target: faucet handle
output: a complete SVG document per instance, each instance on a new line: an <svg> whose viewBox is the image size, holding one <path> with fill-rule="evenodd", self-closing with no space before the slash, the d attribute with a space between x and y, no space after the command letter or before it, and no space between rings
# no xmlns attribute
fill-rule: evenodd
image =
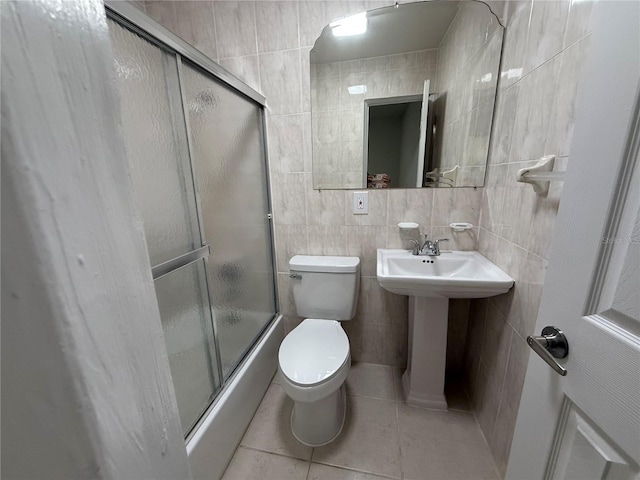
<svg viewBox="0 0 640 480"><path fill-rule="evenodd" d="M420 251L420 244L417 240L413 239L409 239L409 241L413 242L412 254L414 255L418 255Z"/></svg>
<svg viewBox="0 0 640 480"><path fill-rule="evenodd" d="M447 242L450 240L447 238L443 238L441 239L435 240L433 243L433 248L435 252L436 256L440 254L440 242L446 241Z"/></svg>

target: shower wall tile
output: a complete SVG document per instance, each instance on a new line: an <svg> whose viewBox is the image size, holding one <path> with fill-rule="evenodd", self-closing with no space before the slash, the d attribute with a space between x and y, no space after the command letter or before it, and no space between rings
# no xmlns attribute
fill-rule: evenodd
<svg viewBox="0 0 640 480"><path fill-rule="evenodd" d="M486 180L482 198L481 211L482 218L481 223L485 229L496 234L499 230L506 188L506 180L508 172L508 164L501 164L499 165L489 165L487 168Z"/></svg>
<svg viewBox="0 0 640 480"><path fill-rule="evenodd" d="M590 40L588 36L567 48L562 54L561 64L559 77L562 81L558 84L549 124L545 152L552 152L558 157L565 157L569 155L575 120L575 99L584 62Z"/></svg>
<svg viewBox="0 0 640 480"><path fill-rule="evenodd" d="M258 48L258 53L263 53L294 49L299 48L298 29L298 3L291 1L258 1L256 4L256 24Z"/></svg>
<svg viewBox="0 0 640 480"><path fill-rule="evenodd" d="M500 227L498 234L511 242L524 248L527 247L531 230L537 197L530 186L522 183L518 183L514 181L516 174L519 169L530 166L536 162L524 162L520 163L509 164L505 181L504 201L499 223Z"/></svg>
<svg viewBox="0 0 640 480"><path fill-rule="evenodd" d="M267 119L267 124L269 140L269 158L272 173L283 173L304 172L305 150L305 130L306 122L301 118L307 114L299 114L297 115L285 115L269 116Z"/></svg>
<svg viewBox="0 0 640 480"><path fill-rule="evenodd" d="M307 225L344 225L345 209L344 192L336 190L314 190L309 186L306 191L307 197Z"/></svg>
<svg viewBox="0 0 640 480"><path fill-rule="evenodd" d="M218 59L216 40L215 29L211 28L214 22L213 2L208 1L181 1L180 8L176 8L176 24L175 33L189 43L214 60Z"/></svg>
<svg viewBox="0 0 640 480"><path fill-rule="evenodd" d="M514 20L515 15L521 10L525 8L529 15L532 6L533 0L507 0L505 3L505 8L503 12L501 21L503 25L510 25Z"/></svg>
<svg viewBox="0 0 640 480"><path fill-rule="evenodd" d="M503 403L517 411L520 402L521 392L523 387L529 356L531 351L525 340L514 331L511 338L511 343L503 390Z"/></svg>
<svg viewBox="0 0 640 480"><path fill-rule="evenodd" d="M502 88L506 88L521 79L524 74L524 53L527 41L528 25L532 6L532 2L530 1L516 6L506 29L504 39L500 83Z"/></svg>
<svg viewBox="0 0 640 480"><path fill-rule="evenodd" d="M439 188L433 190L434 199L433 204L432 221L432 225L437 226L447 226L452 222L467 222L477 226L479 219L482 194L482 189L472 188L457 188L453 189Z"/></svg>
<svg viewBox="0 0 640 480"><path fill-rule="evenodd" d="M382 364L384 359L385 325L367 323L362 320L358 313L355 318L349 321L343 323L343 327L348 335L352 360L358 362L373 363Z"/></svg>
<svg viewBox="0 0 640 480"><path fill-rule="evenodd" d="M551 246L553 228L560 203L563 183L561 182L551 182L549 192L546 197L538 197L535 204L533 221L527 249L531 253L548 260ZM555 162L554 171L566 171L567 163L568 158L560 158Z"/></svg>
<svg viewBox="0 0 640 480"><path fill-rule="evenodd" d="M145 9L146 13L160 23L165 27L175 33L176 33L176 16L175 3L167 1L145 1Z"/></svg>
<svg viewBox="0 0 640 480"><path fill-rule="evenodd" d="M556 56L522 79L518 97L518 105L516 113L511 151L510 150L511 161L523 161L537 159L545 154L545 145L556 93L560 82L559 76L562 56Z"/></svg>
<svg viewBox="0 0 640 480"><path fill-rule="evenodd" d="M315 41L321 34L324 27L334 20L360 12L366 9L364 2L359 0L337 1L308 0L299 2L300 16L300 43L301 47L313 47Z"/></svg>
<svg viewBox="0 0 640 480"><path fill-rule="evenodd" d="M490 444L490 448L496 460L496 465L503 476L506 471L511 445L514 433L514 428L517 418L518 409L513 407L502 398L496 418L494 431L491 437Z"/></svg>
<svg viewBox="0 0 640 480"><path fill-rule="evenodd" d="M431 238L431 230L429 226L418 229L414 229L408 233L401 232L397 225L393 225L391 226L387 226L387 242L385 248L394 249L407 249L412 248L413 243L409 239L413 239L417 240L422 239L425 234Z"/></svg>
<svg viewBox="0 0 640 480"><path fill-rule="evenodd" d="M145 4L143 0L129 0L129 4L130 3L137 8L142 11L145 12Z"/></svg>
<svg viewBox="0 0 640 480"><path fill-rule="evenodd" d="M383 289L375 276L371 277L363 276L361 280L360 291L358 302L358 314L364 323L372 323L390 325L406 320L402 315L406 313L407 305L407 298L399 295L395 295Z"/></svg>
<svg viewBox="0 0 640 480"><path fill-rule="evenodd" d="M386 240L387 230L386 226L347 226L347 255L356 256L360 257L361 263L361 275L366 276L375 276L377 267L377 249L386 245Z"/></svg>
<svg viewBox="0 0 640 480"><path fill-rule="evenodd" d="M300 49L300 59L301 81L301 106L303 112L311 112L311 74L310 55L311 47L304 47ZM308 171L312 171L309 167ZM311 167L311 164L308 165Z"/></svg>
<svg viewBox="0 0 640 480"><path fill-rule="evenodd" d="M289 273L289 259L293 256L299 254L308 254L309 251L307 237L307 228L301 225L280 225L276 224L274 229L275 231L275 239L277 266L277 272Z"/></svg>
<svg viewBox="0 0 640 480"><path fill-rule="evenodd" d="M500 403L500 390L502 385L498 378L499 374L496 370L490 369L481 358L478 364L478 371L475 380L475 388L471 404L479 424L483 432L493 433L493 428L495 424Z"/></svg>
<svg viewBox="0 0 640 480"><path fill-rule="evenodd" d="M260 84L258 61L257 55L248 55L250 56L233 57L220 60L220 65L236 76L257 91L261 91Z"/></svg>
<svg viewBox="0 0 640 480"><path fill-rule="evenodd" d="M310 255L345 255L347 250L347 226L323 225L308 226L307 230L309 249Z"/></svg>
<svg viewBox="0 0 640 480"><path fill-rule="evenodd" d="M570 3L567 23L564 40L563 47L567 48L590 33L590 19L596 0L580 2L575 0Z"/></svg>
<svg viewBox="0 0 640 480"><path fill-rule="evenodd" d="M301 112L300 49L291 50L271 53L259 54L260 81L262 92L267 98L268 113L272 115L297 113Z"/></svg>
<svg viewBox="0 0 640 480"><path fill-rule="evenodd" d="M281 225L305 225L306 221L305 178L304 173L288 173L286 174L274 174L271 176L272 190L272 203L275 223Z"/></svg>
<svg viewBox="0 0 640 480"><path fill-rule="evenodd" d="M527 45L524 55L525 59L524 72L525 75L545 62L554 56L562 50L567 20L569 11L570 1L552 1L534 0L529 22Z"/></svg>
<svg viewBox="0 0 640 480"><path fill-rule="evenodd" d="M427 227L431 226L432 214L434 189L426 189L426 191L421 189L399 189L397 190L390 190L388 194L388 225L394 226L401 222L406 222L408 221L417 223L422 227Z"/></svg>
<svg viewBox="0 0 640 480"><path fill-rule="evenodd" d="M382 363L400 368L405 369L407 365L408 347L408 327L406 321L405 323L388 325L384 326L384 334L383 357ZM403 318L406 318L407 313L403 313Z"/></svg>
<svg viewBox="0 0 640 480"><path fill-rule="evenodd" d="M489 164L497 164L509 162L513 132L513 120L516 114L519 89L519 83L507 88L503 88L497 98L493 130L494 134L491 140L491 147L489 155Z"/></svg>
<svg viewBox="0 0 640 480"><path fill-rule="evenodd" d="M291 288L289 274L285 273L277 273L278 287L278 293L280 305L280 312L285 316L296 316L296 311Z"/></svg>
<svg viewBox="0 0 640 480"><path fill-rule="evenodd" d="M215 17L215 29L217 37L218 47L218 55L220 59L257 54L257 44L255 22L255 6L254 2L237 1L219 1L214 3Z"/></svg>

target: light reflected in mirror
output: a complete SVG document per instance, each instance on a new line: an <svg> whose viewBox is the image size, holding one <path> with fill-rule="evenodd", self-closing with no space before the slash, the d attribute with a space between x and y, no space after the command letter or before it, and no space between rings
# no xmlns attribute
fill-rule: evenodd
<svg viewBox="0 0 640 480"><path fill-rule="evenodd" d="M310 53L311 99L313 147L313 185L315 189L359 189L364 188L471 187L483 185L487 160L504 30L486 4L474 1L440 1L436 0L381 8L333 22L324 29Z"/></svg>

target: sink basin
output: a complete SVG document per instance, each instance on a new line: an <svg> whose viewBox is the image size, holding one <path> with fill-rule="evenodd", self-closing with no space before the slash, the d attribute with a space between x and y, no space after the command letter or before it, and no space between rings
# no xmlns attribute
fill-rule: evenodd
<svg viewBox="0 0 640 480"><path fill-rule="evenodd" d="M396 294L421 297L468 298L480 298L492 296L507 292L515 281L499 268L479 253L474 251L446 251L435 257L413 255L407 250L377 249L377 280L384 289Z"/></svg>
<svg viewBox="0 0 640 480"><path fill-rule="evenodd" d="M438 256L415 256L407 250L377 249L377 278L380 285L392 293L409 296L408 322L409 340L407 369L402 377L402 386L405 399L408 404L435 409L448 409L444 391L449 298L483 298L505 293L514 285L514 280L494 264L476 251L447 251Z"/></svg>

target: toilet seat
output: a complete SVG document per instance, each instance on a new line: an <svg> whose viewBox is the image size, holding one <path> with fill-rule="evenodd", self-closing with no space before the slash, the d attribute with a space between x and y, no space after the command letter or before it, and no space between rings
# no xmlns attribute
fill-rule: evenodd
<svg viewBox="0 0 640 480"><path fill-rule="evenodd" d="M349 342L346 334L338 321L319 319L306 319L297 327L288 334L282 342L279 351L279 369L289 382L300 387L309 387L318 386L331 380L344 369L345 363L350 362L349 347Z"/></svg>

